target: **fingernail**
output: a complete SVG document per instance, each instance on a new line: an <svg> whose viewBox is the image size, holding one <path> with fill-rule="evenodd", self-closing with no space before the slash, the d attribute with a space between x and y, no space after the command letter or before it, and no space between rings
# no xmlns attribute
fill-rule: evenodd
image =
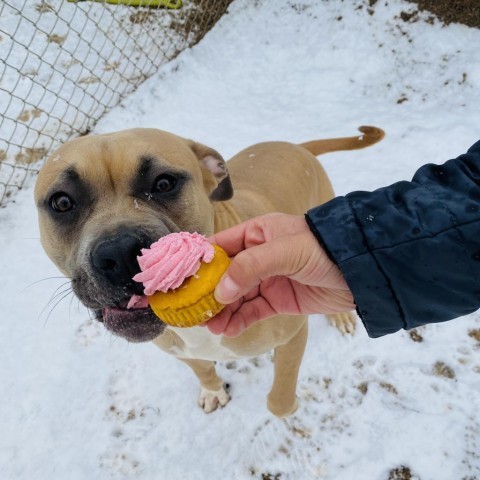
<svg viewBox="0 0 480 480"><path fill-rule="evenodd" d="M225 276L217 286L215 290L215 298L221 303L227 304L233 300L236 296L240 289L238 285L228 276Z"/></svg>

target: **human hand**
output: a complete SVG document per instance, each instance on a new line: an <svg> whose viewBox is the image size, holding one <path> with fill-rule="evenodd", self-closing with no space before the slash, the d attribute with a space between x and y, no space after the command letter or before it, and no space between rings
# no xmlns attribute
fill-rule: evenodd
<svg viewBox="0 0 480 480"><path fill-rule="evenodd" d="M330 260L309 228L303 217L283 214L271 214L254 218L232 228L218 233L211 237L210 241L222 247L233 260L215 290L215 298L226 306L222 311L205 324L212 333L233 337L237 336L255 322L277 314L295 314L330 313L353 310L354 304L353 297L338 267Z"/></svg>

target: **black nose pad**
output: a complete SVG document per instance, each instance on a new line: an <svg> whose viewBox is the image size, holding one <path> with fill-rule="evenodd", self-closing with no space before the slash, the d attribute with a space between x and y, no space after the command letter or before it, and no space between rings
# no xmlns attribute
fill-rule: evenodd
<svg viewBox="0 0 480 480"><path fill-rule="evenodd" d="M141 249L147 246L148 242L146 240L130 234L123 234L103 241L97 244L93 250L91 256L91 262L96 271L109 281L112 285L126 287L134 293L141 294L143 290L142 286L132 280L133 276L140 271L137 259Z"/></svg>

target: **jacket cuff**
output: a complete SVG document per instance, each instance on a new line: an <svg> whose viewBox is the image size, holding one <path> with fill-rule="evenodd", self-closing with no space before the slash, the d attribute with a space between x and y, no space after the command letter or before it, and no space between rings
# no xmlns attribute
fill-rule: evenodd
<svg viewBox="0 0 480 480"><path fill-rule="evenodd" d="M332 261L338 265L353 295L358 313L370 337L375 338L398 331L406 326L404 315L388 278L383 271L373 252L369 248L361 227L350 204L345 197L337 197L332 200L307 212L306 219L310 228Z"/></svg>

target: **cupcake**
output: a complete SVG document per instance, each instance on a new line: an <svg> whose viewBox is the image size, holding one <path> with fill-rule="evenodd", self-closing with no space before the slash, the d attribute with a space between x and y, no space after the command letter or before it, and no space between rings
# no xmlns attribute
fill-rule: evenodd
<svg viewBox="0 0 480 480"><path fill-rule="evenodd" d="M167 235L151 245L149 249L142 249L138 261L142 271L132 278L137 282L143 283L145 296L132 296L127 308L143 308L148 303L156 315L167 324L178 327L191 327L206 321L221 311L224 306L216 301L213 294L215 287L231 261L223 249L215 245L211 245L205 237L197 233L180 232Z"/></svg>

